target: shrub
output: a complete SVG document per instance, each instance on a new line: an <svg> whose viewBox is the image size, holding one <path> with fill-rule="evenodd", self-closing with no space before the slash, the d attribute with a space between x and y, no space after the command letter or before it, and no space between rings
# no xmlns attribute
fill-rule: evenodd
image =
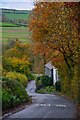
<svg viewBox="0 0 80 120"><path fill-rule="evenodd" d="M29 74L26 75L28 79L28 81L36 79L35 78L35 76L29 73Z"/></svg>
<svg viewBox="0 0 80 120"><path fill-rule="evenodd" d="M37 77L36 80L40 80L40 77Z"/></svg>
<svg viewBox="0 0 80 120"><path fill-rule="evenodd" d="M55 90L54 86L47 86L45 89L45 93L53 93Z"/></svg>
<svg viewBox="0 0 80 120"><path fill-rule="evenodd" d="M6 76L7 78L11 78L11 79L19 81L20 83L24 85L24 87L26 87L28 82L28 80L26 76L20 73L12 72L8 72Z"/></svg>
<svg viewBox="0 0 80 120"><path fill-rule="evenodd" d="M56 91L61 91L61 81L60 80L55 83L55 87Z"/></svg>
<svg viewBox="0 0 80 120"><path fill-rule="evenodd" d="M10 93L4 89L2 89L2 109L4 110L8 108L10 108Z"/></svg>
<svg viewBox="0 0 80 120"><path fill-rule="evenodd" d="M42 86L41 82L40 77L37 77L36 80L36 90L38 90L42 88Z"/></svg>
<svg viewBox="0 0 80 120"><path fill-rule="evenodd" d="M24 87L22 87L24 86L20 84L20 82L12 80L13 79L9 79L5 77L3 77L2 80L2 109L4 110L8 110L6 109L14 107L22 103L23 102L28 102L29 101L29 97Z"/></svg>
<svg viewBox="0 0 80 120"><path fill-rule="evenodd" d="M7 72L4 68L2 71L2 75L5 76L7 75Z"/></svg>
<svg viewBox="0 0 80 120"><path fill-rule="evenodd" d="M48 93L53 93L55 90L54 86L48 86L46 87L36 91L39 93L43 93L44 94L45 93L50 94Z"/></svg>
<svg viewBox="0 0 80 120"><path fill-rule="evenodd" d="M51 86L53 83L52 84L52 79L49 77L45 75L43 76L41 76L41 83L43 87L47 86Z"/></svg>
<svg viewBox="0 0 80 120"><path fill-rule="evenodd" d="M47 86L51 86L53 83L52 84L52 79L50 77L43 75L45 76L40 76L36 78L36 90L38 90L42 88Z"/></svg>
<svg viewBox="0 0 80 120"><path fill-rule="evenodd" d="M0 64L0 77L2 74L2 68L3 70L1 63ZM1 59L1 58L0 57L0 59Z"/></svg>
<svg viewBox="0 0 80 120"><path fill-rule="evenodd" d="M20 58L14 57L10 57L6 58L8 57L3 57L3 69L6 69L8 71L15 71L26 75L29 71L29 68L30 64L28 60L26 60L26 57Z"/></svg>

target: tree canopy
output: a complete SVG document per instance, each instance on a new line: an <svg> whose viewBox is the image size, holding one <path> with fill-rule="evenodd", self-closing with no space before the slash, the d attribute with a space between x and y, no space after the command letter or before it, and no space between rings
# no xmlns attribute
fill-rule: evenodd
<svg viewBox="0 0 80 120"><path fill-rule="evenodd" d="M48 60L48 56L50 60L51 59L54 65L55 66L56 66L59 71L61 76L62 76L64 82L63 83L64 92L69 91L70 88L74 89L75 86L77 89L78 87L77 87L79 79L78 75L79 55L80 50L79 45L79 25L78 27L79 21L78 17L79 15L79 3L77 2L40 2L36 2L35 4L35 8L34 8L30 23L30 29L32 32L32 38L35 44L35 47L36 51L42 54L46 54L45 55ZM75 75L77 78L76 82L77 84L76 86L74 81ZM75 95L76 94L78 93L78 88L76 91ZM70 80L74 79L73 81ZM64 87L65 86L67 87Z"/></svg>

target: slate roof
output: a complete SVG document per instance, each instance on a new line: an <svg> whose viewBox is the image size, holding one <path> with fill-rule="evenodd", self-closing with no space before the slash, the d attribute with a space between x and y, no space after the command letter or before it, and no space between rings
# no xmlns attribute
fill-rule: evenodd
<svg viewBox="0 0 80 120"><path fill-rule="evenodd" d="M49 63L45 64L45 68L46 67L50 69L54 68L53 67L52 62L51 64L51 60Z"/></svg>

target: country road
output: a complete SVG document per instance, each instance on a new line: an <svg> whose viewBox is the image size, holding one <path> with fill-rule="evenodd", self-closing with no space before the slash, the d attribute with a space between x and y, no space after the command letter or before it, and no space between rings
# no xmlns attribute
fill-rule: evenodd
<svg viewBox="0 0 80 120"><path fill-rule="evenodd" d="M69 100L64 97L56 95L48 94L41 94L35 93L36 86L35 85L35 81L30 81L26 89L26 90L31 97L32 95L32 105L31 103L28 107L27 105L26 108L8 117L11 119L12 118L29 118L26 120L30 120L30 118L43 118L41 119L46 118L75 118L75 116L76 110L74 105L72 101Z"/></svg>

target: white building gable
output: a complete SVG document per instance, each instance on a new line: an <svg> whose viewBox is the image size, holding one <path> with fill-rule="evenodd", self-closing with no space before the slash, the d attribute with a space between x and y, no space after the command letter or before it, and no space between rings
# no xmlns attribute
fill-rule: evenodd
<svg viewBox="0 0 80 120"><path fill-rule="evenodd" d="M56 68L52 65L51 61L45 65L45 75L46 75L52 78L53 82L53 84L54 86L57 80L58 82L58 72Z"/></svg>

